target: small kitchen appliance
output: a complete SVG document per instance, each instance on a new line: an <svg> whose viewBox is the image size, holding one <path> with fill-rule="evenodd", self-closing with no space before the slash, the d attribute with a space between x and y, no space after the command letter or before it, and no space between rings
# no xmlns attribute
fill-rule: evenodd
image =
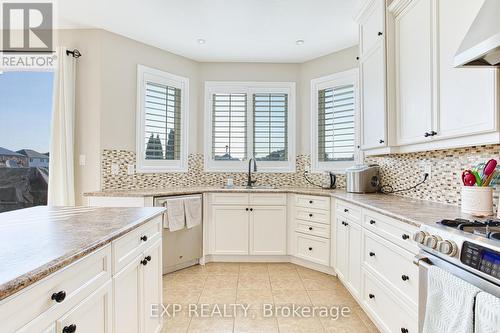
<svg viewBox="0 0 500 333"><path fill-rule="evenodd" d="M377 192L380 188L380 173L379 166L374 164L370 165L360 164L346 169L346 188L347 192L354 193L372 193Z"/></svg>

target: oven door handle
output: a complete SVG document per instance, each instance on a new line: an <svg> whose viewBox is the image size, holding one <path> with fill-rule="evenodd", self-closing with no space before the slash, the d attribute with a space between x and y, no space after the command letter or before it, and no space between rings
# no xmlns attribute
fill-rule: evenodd
<svg viewBox="0 0 500 333"><path fill-rule="evenodd" d="M432 264L428 257L419 253L420 254L415 255L413 259L413 263L417 266L421 266L426 269L433 265Z"/></svg>

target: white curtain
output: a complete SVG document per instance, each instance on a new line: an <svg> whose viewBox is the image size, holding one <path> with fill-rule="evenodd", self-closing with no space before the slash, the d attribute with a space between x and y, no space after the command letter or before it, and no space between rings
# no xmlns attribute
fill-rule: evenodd
<svg viewBox="0 0 500 333"><path fill-rule="evenodd" d="M48 205L53 206L75 206L74 174L74 144L75 100L75 76L76 62L74 57L66 55L66 47L59 47L57 51L57 68L55 68L54 83L54 93L51 132L48 196Z"/></svg>

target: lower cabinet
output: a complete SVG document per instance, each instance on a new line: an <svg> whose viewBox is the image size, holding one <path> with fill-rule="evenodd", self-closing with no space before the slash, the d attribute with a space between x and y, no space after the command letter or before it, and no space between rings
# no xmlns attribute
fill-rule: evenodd
<svg viewBox="0 0 500 333"><path fill-rule="evenodd" d="M249 231L248 227L249 223L249 211L247 206L224 206L214 205L211 207L210 220L211 236L212 254L224 254L247 255L249 252Z"/></svg>
<svg viewBox="0 0 500 333"><path fill-rule="evenodd" d="M287 226L286 219L286 206L257 206L250 211L250 254L255 255L286 255L286 230Z"/></svg>
<svg viewBox="0 0 500 333"><path fill-rule="evenodd" d="M342 216L338 216L336 222L336 229L337 237L336 241L337 265L336 270L339 277L347 286L355 297L359 297L361 290L361 263L362 229L360 225Z"/></svg>

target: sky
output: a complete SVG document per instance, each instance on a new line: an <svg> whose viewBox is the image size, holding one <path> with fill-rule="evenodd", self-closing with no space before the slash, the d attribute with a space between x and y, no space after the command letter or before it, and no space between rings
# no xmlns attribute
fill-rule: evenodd
<svg viewBox="0 0 500 333"><path fill-rule="evenodd" d="M53 72L4 72L0 74L0 147L16 151L22 149L32 149L41 153L45 153L49 151L51 116L52 104L53 76Z"/></svg>

